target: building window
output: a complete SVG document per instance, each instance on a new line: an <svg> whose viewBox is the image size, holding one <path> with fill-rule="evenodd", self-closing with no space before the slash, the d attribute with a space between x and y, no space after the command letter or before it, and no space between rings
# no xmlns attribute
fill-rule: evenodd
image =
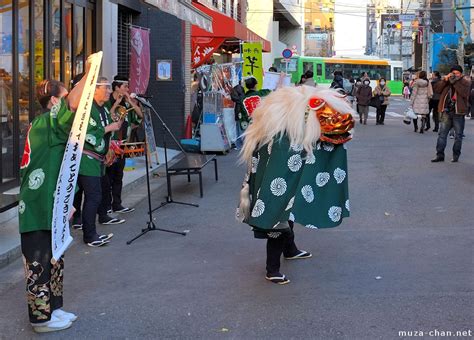
<svg viewBox="0 0 474 340"><path fill-rule="evenodd" d="M66 86L73 76L84 71L85 56L93 51L95 45L93 31L94 4L90 1L76 0L63 1L59 0L5 0L1 2L0 21L0 176L0 195L10 188L19 184L19 166L23 151L28 125L42 110L36 99L36 85L45 78L57 79L64 82ZM2 207L3 198L0 202L0 210ZM83 26L87 24L88 30Z"/></svg>
<svg viewBox="0 0 474 340"><path fill-rule="evenodd" d="M119 75L127 76L129 75L130 59L130 26L132 22L132 14L125 7L119 6L118 17L118 43L117 41L118 48L118 63L117 70Z"/></svg>

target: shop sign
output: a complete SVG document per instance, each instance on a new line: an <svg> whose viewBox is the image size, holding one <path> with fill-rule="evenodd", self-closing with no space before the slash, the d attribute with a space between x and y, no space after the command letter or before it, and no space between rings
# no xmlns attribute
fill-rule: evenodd
<svg viewBox="0 0 474 340"><path fill-rule="evenodd" d="M263 73L262 50L262 43L243 43L243 59L242 74L244 78L252 76L255 77L258 83L256 88L260 89L262 88L263 80Z"/></svg>

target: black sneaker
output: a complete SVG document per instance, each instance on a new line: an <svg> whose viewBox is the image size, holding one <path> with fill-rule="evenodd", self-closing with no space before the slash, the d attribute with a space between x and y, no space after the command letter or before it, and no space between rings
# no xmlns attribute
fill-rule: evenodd
<svg viewBox="0 0 474 340"><path fill-rule="evenodd" d="M112 210L116 213L129 213L135 211L135 208L131 208L120 206Z"/></svg>
<svg viewBox="0 0 474 340"><path fill-rule="evenodd" d="M286 260L303 259L311 258L312 256L312 254L303 250L300 250L296 255L288 257L285 257Z"/></svg>
<svg viewBox="0 0 474 340"><path fill-rule="evenodd" d="M290 280L284 275L280 273L271 274L267 273L267 274L265 277L265 279L272 282L273 283L277 284L282 285L290 283Z"/></svg>
<svg viewBox="0 0 474 340"><path fill-rule="evenodd" d="M107 215L103 216L100 216L99 218L99 222L100 224L109 225L121 224L125 222L125 220L123 219L114 218Z"/></svg>

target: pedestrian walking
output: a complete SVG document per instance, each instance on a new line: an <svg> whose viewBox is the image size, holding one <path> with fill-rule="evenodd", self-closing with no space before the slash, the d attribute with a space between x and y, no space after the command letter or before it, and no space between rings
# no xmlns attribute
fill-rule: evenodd
<svg viewBox="0 0 474 340"><path fill-rule="evenodd" d="M431 84L433 92L433 95L429 102L429 106L430 114L432 111L432 115L434 126L433 132L438 132L439 130L439 113L438 109L441 91L438 89L438 85L441 80L441 76L439 72L438 71L434 71L432 75ZM429 130L429 123L427 127Z"/></svg>
<svg viewBox="0 0 474 340"><path fill-rule="evenodd" d="M417 76L417 78L414 82L413 86L413 90L411 98L411 104L414 111L418 118L413 120L414 126L414 131L417 132L418 128L418 120L420 120L419 132L423 134L425 129L426 123L429 118L429 101L433 94L433 91L430 83L427 78L427 75L425 71L420 71Z"/></svg>
<svg viewBox="0 0 474 340"><path fill-rule="evenodd" d="M233 88L230 95L232 100L235 104L234 109L234 114L235 118L236 126L237 137L235 143L235 149L240 150L243 144L242 137L243 131L240 126L239 119L239 115L242 110L242 101L245 95L245 89L241 84L240 80L239 83L235 86Z"/></svg>
<svg viewBox="0 0 474 340"><path fill-rule="evenodd" d="M314 80L314 73L311 71L309 70L305 72L304 79L302 85L310 86L312 87L316 87L317 84L316 83Z"/></svg>
<svg viewBox="0 0 474 340"><path fill-rule="evenodd" d="M374 90L374 97L379 98L380 104L376 110L376 125L384 125L384 122L386 110L389 103L389 96L392 94L386 83L386 78L380 78L377 85Z"/></svg>
<svg viewBox="0 0 474 340"><path fill-rule="evenodd" d="M410 98L410 90L408 84L404 84L403 90L403 94L404 98L405 99L409 100Z"/></svg>
<svg viewBox="0 0 474 340"><path fill-rule="evenodd" d="M20 167L21 178L18 211L21 240L21 249L23 256L25 269L28 312L31 325L36 332L50 332L69 328L73 321L77 318L74 314L63 311L63 282L64 256L52 264L52 238L51 231L54 200L54 195L65 149L74 118L85 83L85 76L69 95L64 85L56 80L44 80L38 84L36 94L39 102L44 112L32 121L28 130L24 151Z"/></svg>
<svg viewBox="0 0 474 340"><path fill-rule="evenodd" d="M368 78L364 79L363 84L358 87L356 94L357 104L359 112L360 118L360 123L366 125L367 123L369 108L369 103L372 97L372 89L370 85L370 80Z"/></svg>
<svg viewBox="0 0 474 340"><path fill-rule="evenodd" d="M305 86L300 87L286 87L276 91L267 97L255 113L253 122L247 131L246 138L242 151L242 161L248 164L248 169L241 192L238 217L251 226L256 238L267 239L266 279L277 284L286 284L290 282L289 278L280 272L280 259L282 254L286 260L306 259L312 257L311 253L299 249L295 243L294 225L301 225L310 228L326 228L338 226L349 213L346 148L341 144L351 139L348 132L354 125L350 105L336 93L321 91ZM337 127L332 120L337 113L338 117ZM335 180L329 181L332 175Z"/></svg>
<svg viewBox="0 0 474 340"><path fill-rule="evenodd" d="M334 77L332 82L330 86L330 88L337 89L344 89L344 79L341 71L334 71L333 76Z"/></svg>
<svg viewBox="0 0 474 340"><path fill-rule="evenodd" d="M438 109L440 113L440 130L438 136L436 148L436 157L430 161L435 162L443 162L445 157L444 152L447 142L447 136L452 127L455 131L455 139L453 147L453 155L452 162L458 162L461 153L462 143L465 121L465 116L468 112L469 108L469 98L471 87L471 81L467 78L463 77L463 68L459 65L455 65L450 68L450 73L442 79L439 86L442 90L440 97L440 101Z"/></svg>

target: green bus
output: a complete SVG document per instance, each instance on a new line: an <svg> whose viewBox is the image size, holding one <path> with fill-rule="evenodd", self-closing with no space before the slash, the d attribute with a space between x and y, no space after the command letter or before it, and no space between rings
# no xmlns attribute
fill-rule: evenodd
<svg viewBox="0 0 474 340"><path fill-rule="evenodd" d="M401 61L396 61L381 59L330 58L317 57L295 56L287 61L283 58L276 58L274 64L278 71L287 72L292 75L292 83L298 83L305 72L309 70L313 72L316 83L329 86L333 79L333 75L334 71L341 71L344 77L349 79L352 78L357 79L363 72L367 72L372 82L371 86L375 87L375 82L372 80L377 80L382 77L387 80L387 84L393 94L402 94L403 88L403 69Z"/></svg>

